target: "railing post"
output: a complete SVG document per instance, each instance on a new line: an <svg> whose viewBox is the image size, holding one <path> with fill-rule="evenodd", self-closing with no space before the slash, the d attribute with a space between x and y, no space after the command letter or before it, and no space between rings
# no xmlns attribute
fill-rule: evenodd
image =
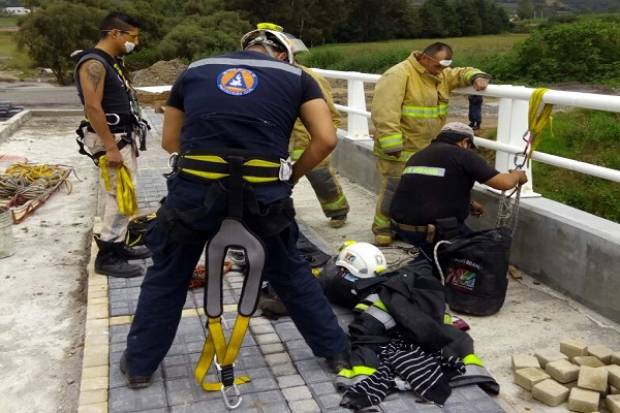
<svg viewBox="0 0 620 413"><path fill-rule="evenodd" d="M367 111L364 86L364 82L361 80L353 80L349 79L347 82L347 102L349 107L358 110ZM369 138L369 132L368 121L366 117L360 115L348 113L348 126L347 124L348 132L348 136L354 139Z"/></svg>
<svg viewBox="0 0 620 413"><path fill-rule="evenodd" d="M497 138L498 142L522 148L525 148L525 143L522 138L528 127L528 111L529 105L528 101L518 99L500 98L499 103L498 117ZM496 154L496 161L495 166L498 171L504 172L515 168L515 159L518 157L513 154L505 153L497 151ZM528 177L528 183L522 187L521 196L528 197L541 196L533 191L533 179L530 166L526 165L523 168Z"/></svg>

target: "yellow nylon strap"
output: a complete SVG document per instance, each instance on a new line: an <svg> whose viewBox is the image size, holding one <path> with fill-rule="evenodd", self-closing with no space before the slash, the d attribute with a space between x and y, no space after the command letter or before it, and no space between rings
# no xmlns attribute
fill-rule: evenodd
<svg viewBox="0 0 620 413"><path fill-rule="evenodd" d="M542 101L544 94L550 90L546 88L537 88L533 92L529 102L528 121L528 128L532 136L531 139L531 151L535 150L539 143L538 136L547 124L547 123L552 122L551 112L552 114L553 105L549 104L543 104ZM541 109L541 104L543 105Z"/></svg>
<svg viewBox="0 0 620 413"><path fill-rule="evenodd" d="M196 366L194 374L197 381L205 391L220 391L222 388L222 382L206 382L207 373L216 356L220 365L230 365L236 360L249 325L250 317L238 315L235 322L228 345L226 341L221 323L221 318L208 318L208 335L205 342L201 356ZM234 379L234 383L238 385L250 382L252 380L247 376L240 376Z"/></svg>
<svg viewBox="0 0 620 413"><path fill-rule="evenodd" d="M129 170L125 165L121 165L117 170L116 175L116 200L118 205L119 213L124 216L131 216L136 214L138 210L136 195L136 189ZM111 191L111 186L107 156L105 154L99 158L99 164L101 176L103 180L106 191Z"/></svg>

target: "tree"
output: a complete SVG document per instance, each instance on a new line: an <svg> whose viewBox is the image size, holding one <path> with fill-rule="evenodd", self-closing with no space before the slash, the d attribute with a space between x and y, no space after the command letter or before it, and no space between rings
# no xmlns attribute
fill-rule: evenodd
<svg viewBox="0 0 620 413"><path fill-rule="evenodd" d="M481 18L476 9L475 4L472 0L465 0L461 1L455 0L454 6L456 12L460 17L460 31L463 36L467 36L478 35L482 33L482 23Z"/></svg>
<svg viewBox="0 0 620 413"><path fill-rule="evenodd" d="M71 2L55 0L48 3L34 11L20 21L20 30L17 34L18 46L27 47L28 53L36 65L50 68L54 74L59 84L63 85L70 81L70 75L74 63L69 56L73 51L90 47L95 43L99 36L98 26L104 15L103 10Z"/></svg>
<svg viewBox="0 0 620 413"><path fill-rule="evenodd" d="M158 47L160 58L167 60L177 58L181 58L189 61L212 55L239 49L239 40L243 34L252 29L250 24L239 17L238 13L221 11L205 17L193 17L184 19L184 23L173 28L162 40Z"/></svg>
<svg viewBox="0 0 620 413"><path fill-rule="evenodd" d="M301 38L308 44L321 44L334 39L334 34L346 19L349 5L345 0L236 0L231 0L226 3L227 10L236 10L253 25L259 22L271 22L283 26L286 31Z"/></svg>
<svg viewBox="0 0 620 413"><path fill-rule="evenodd" d="M534 13L534 9L531 0L519 0L517 8L517 14L520 19L530 19L533 17Z"/></svg>

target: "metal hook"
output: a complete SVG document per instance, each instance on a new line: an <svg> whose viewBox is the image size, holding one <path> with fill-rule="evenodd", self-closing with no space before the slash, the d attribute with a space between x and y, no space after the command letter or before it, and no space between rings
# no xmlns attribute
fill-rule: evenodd
<svg viewBox="0 0 620 413"><path fill-rule="evenodd" d="M106 123L111 126L115 126L120 124L120 117L118 114L114 113L107 113L105 114L106 118ZM114 119L112 122L108 121L107 118L110 117Z"/></svg>
<svg viewBox="0 0 620 413"><path fill-rule="evenodd" d="M241 405L243 399L237 385L233 383L233 385L226 387L222 384L221 392L224 402L224 403L228 409L233 410L237 408ZM233 391L232 398L233 402L232 403L229 393L231 389Z"/></svg>

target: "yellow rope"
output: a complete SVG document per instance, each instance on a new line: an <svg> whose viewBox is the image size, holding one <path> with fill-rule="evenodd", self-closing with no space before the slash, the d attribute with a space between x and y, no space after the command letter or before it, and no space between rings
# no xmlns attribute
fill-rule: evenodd
<svg viewBox="0 0 620 413"><path fill-rule="evenodd" d="M67 177L67 168L61 165L41 164L18 163L8 166L4 173L0 175L0 198L9 198L17 194L24 199L34 199L44 194L48 190L56 186Z"/></svg>
<svg viewBox="0 0 620 413"><path fill-rule="evenodd" d="M124 216L132 216L136 214L138 210L136 195L136 189L129 170L124 164L117 169L116 176L116 198L120 214ZM99 165L101 172L101 176L103 180L106 191L111 191L111 186L109 168L107 164L107 156L103 155L99 160Z"/></svg>
<svg viewBox="0 0 620 413"><path fill-rule="evenodd" d="M530 140L531 144L530 152L534 151L539 143L539 139L537 139L539 135L547 124L548 123L552 123L552 119L551 115L553 107L553 104L543 104L542 101L544 94L550 90L546 88L537 88L533 92L529 102L528 122L528 126L531 136ZM541 104L543 105L541 109Z"/></svg>

